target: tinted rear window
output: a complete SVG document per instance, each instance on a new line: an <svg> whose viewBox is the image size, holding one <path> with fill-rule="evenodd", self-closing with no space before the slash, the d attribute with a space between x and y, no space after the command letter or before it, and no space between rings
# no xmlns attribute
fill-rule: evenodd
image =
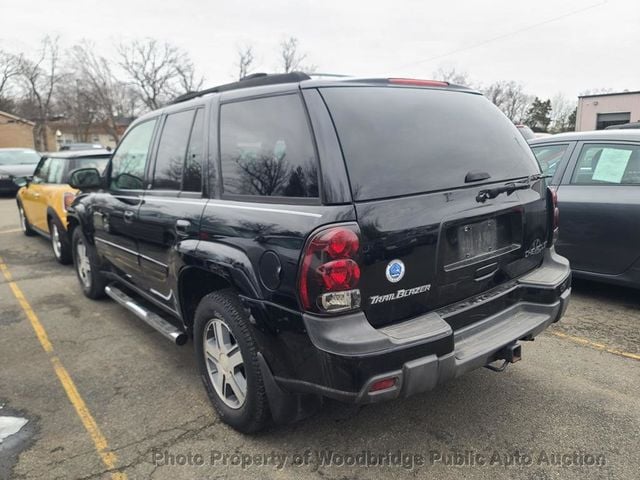
<svg viewBox="0 0 640 480"><path fill-rule="evenodd" d="M70 164L69 169L70 172L76 169L81 168L94 168L98 170L102 175L109 160L109 157L101 156L94 157L80 157L70 160Z"/></svg>
<svg viewBox="0 0 640 480"><path fill-rule="evenodd" d="M485 98L474 94L426 89L379 87L337 87L321 89L333 117L344 154L355 200L365 200L441 190L463 186L466 174L471 171L489 172L491 182L521 177L540 172L539 168L526 142L513 124Z"/></svg>
<svg viewBox="0 0 640 480"><path fill-rule="evenodd" d="M303 105L299 96L294 94L236 102L222 105L220 134L222 175L224 184L223 190L225 194L294 197L318 197L317 167L312 139Z"/></svg>

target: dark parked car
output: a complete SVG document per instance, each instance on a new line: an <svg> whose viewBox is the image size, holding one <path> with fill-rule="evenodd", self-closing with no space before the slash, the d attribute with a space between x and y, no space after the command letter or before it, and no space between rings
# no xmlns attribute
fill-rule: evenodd
<svg viewBox="0 0 640 480"><path fill-rule="evenodd" d="M302 73L260 76L181 97L177 103L136 120L121 141L102 180L90 169L76 171L71 184L97 190L74 201L69 218L77 273L85 295L94 299L105 293L180 345L193 337L197 362L208 394L223 421L244 432L261 429L270 418L280 422L304 416L316 408L324 396L359 405L417 394L478 367L502 368L521 357L519 341L532 339L564 314L570 291L570 270L567 260L555 253L552 245L557 217L554 194L545 187L537 162L516 127L478 92L441 82L401 79L311 79Z"/></svg>
<svg viewBox="0 0 640 480"><path fill-rule="evenodd" d="M640 131L626 130L607 130L601 131L567 133L530 141L530 145L539 161L544 172L550 175L549 184L556 189L562 220L562 226L556 246L559 253L569 258L573 272L577 276L617 284L640 287Z"/></svg>
<svg viewBox="0 0 640 480"><path fill-rule="evenodd" d="M0 148L0 194L15 194L19 187L14 183L14 179L21 177L32 175L41 157L37 152L31 149L19 148Z"/></svg>

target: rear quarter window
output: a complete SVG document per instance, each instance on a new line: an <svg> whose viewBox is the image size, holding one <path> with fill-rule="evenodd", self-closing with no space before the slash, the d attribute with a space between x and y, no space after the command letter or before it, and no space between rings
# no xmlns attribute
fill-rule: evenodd
<svg viewBox="0 0 640 480"><path fill-rule="evenodd" d="M295 94L255 99L223 104L220 115L220 141L223 190L224 194L239 195L289 197L318 197L318 172L314 147L306 114L300 96Z"/></svg>
<svg viewBox="0 0 640 480"><path fill-rule="evenodd" d="M543 174L553 176L557 170L564 157L566 151L569 146L568 144L563 144L561 145L549 145L533 146L532 150L535 156L538 161Z"/></svg>
<svg viewBox="0 0 640 480"><path fill-rule="evenodd" d="M397 87L329 87L320 89L334 121L345 159L355 200L365 200L443 190L464 186L466 174L471 171L481 171L490 174L489 182L519 178L539 172L539 168L528 145L516 128L497 108L481 95L443 90Z"/></svg>

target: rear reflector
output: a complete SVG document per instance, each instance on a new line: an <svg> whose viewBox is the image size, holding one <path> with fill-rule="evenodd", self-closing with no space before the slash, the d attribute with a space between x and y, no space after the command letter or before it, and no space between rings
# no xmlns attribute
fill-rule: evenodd
<svg viewBox="0 0 640 480"><path fill-rule="evenodd" d="M397 377L391 377L377 381L371 385L368 392L374 392L388 389L393 387L396 385Z"/></svg>
<svg viewBox="0 0 640 480"><path fill-rule="evenodd" d="M394 84L406 85L434 87L445 87L449 86L449 83L444 81L428 80L413 79L405 78L389 78L387 82Z"/></svg>

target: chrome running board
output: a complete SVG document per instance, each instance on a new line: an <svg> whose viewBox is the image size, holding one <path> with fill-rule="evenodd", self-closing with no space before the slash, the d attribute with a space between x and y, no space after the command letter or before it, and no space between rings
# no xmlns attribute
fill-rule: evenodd
<svg viewBox="0 0 640 480"><path fill-rule="evenodd" d="M186 333L176 327L156 313L152 312L139 304L132 298L114 285L109 285L105 287L105 293L111 298L134 314L165 337L178 345L184 345L188 338Z"/></svg>

